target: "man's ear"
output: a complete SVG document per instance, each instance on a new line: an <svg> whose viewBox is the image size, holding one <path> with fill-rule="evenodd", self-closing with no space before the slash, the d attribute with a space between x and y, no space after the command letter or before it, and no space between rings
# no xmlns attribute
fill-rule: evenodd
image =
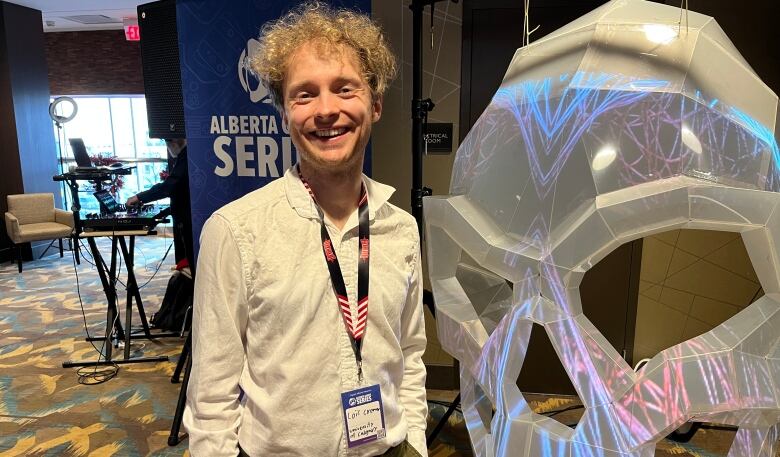
<svg viewBox="0 0 780 457"><path fill-rule="evenodd" d="M374 100L372 104L372 122L377 122L381 117L382 110L383 104L383 95L377 95Z"/></svg>

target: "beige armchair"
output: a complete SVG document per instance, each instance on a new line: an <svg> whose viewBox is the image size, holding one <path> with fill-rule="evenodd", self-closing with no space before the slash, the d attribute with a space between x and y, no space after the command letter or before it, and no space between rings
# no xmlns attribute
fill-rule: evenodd
<svg viewBox="0 0 780 457"><path fill-rule="evenodd" d="M14 245L13 247L18 264L18 271L22 272L21 248L19 245L23 243L42 240L59 240L60 256L63 257L63 249L62 238L68 238L72 236L74 224L73 213L55 208L53 193L36 193L34 194L7 195L7 206L8 210L5 214L5 221L7 233Z"/></svg>

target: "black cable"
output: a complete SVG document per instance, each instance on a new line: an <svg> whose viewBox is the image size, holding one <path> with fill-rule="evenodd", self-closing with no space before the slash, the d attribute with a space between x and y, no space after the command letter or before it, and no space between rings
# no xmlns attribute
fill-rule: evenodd
<svg viewBox="0 0 780 457"><path fill-rule="evenodd" d="M81 247L83 248L82 253L82 258L88 262L92 266L96 267L94 260L90 251L84 244L82 239L80 238L79 237L78 241ZM88 260L84 254L88 254L90 260Z"/></svg>
<svg viewBox="0 0 780 457"><path fill-rule="evenodd" d="M168 247L163 257L158 264L154 272L150 278L142 285L138 287L139 290L142 289L150 283L154 278L161 268L168 255L170 251L173 246L173 242L171 242Z"/></svg>
<svg viewBox="0 0 780 457"><path fill-rule="evenodd" d="M93 365L91 372L89 367L85 367L79 368L76 372L78 376L78 383L84 385L94 385L103 383L117 376L119 370L119 366L111 361L111 366L98 370L98 365ZM76 286L86 335L89 342L98 354L97 364L101 361L101 357L103 357L106 343L109 342L110 335L119 317L119 313L117 312L114 322L107 328L104 340L100 350L92 341L89 332L82 297L80 291L80 282L74 252L72 256L74 271L76 278Z"/></svg>
<svg viewBox="0 0 780 457"><path fill-rule="evenodd" d="M738 429L738 427L726 425L705 423L700 423L699 428L704 429L722 431L732 431L736 432Z"/></svg>
<svg viewBox="0 0 780 457"><path fill-rule="evenodd" d="M579 404L581 405L574 405L563 408L556 410L548 411L540 414L548 417L552 417L558 414L569 411L584 408L584 405Z"/></svg>
<svg viewBox="0 0 780 457"><path fill-rule="evenodd" d="M555 410L548 411L538 414L547 416L548 417L552 417L558 414L569 411L579 409L583 409L585 405L578 404ZM451 403L443 401L431 400L427 400L427 402L448 408L451 406ZM462 413L461 407L459 405L455 410Z"/></svg>
<svg viewBox="0 0 780 457"><path fill-rule="evenodd" d="M427 400L428 403L430 403L448 408L451 406L451 403L445 402L446 401L431 400ZM457 406L456 411L460 412L462 415L462 411L461 406Z"/></svg>

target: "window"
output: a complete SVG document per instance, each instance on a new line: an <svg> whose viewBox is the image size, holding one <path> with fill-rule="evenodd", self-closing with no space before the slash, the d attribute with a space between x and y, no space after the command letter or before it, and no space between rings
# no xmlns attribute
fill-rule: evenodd
<svg viewBox="0 0 780 457"><path fill-rule="evenodd" d="M72 96L78 106L78 112L74 119L62 125L59 132L55 124L55 135L62 153L61 160L64 171L75 164L69 142L69 138L82 138L90 157L112 157L126 165L131 165L136 167L132 174L121 177L121 185L114 197L121 203L131 196L150 187L161 180L160 175L167 167L167 154L164 140L149 138L145 97L140 96ZM99 212L99 205L92 195L93 189L85 182L80 184L79 200L84 212ZM70 191L63 187L63 201L70 207ZM168 198L157 203L168 204Z"/></svg>

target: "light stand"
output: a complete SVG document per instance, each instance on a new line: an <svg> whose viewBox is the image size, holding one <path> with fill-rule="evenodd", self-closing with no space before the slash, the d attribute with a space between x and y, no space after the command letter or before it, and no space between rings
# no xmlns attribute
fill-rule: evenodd
<svg viewBox="0 0 780 457"><path fill-rule="evenodd" d="M413 95L411 107L412 129L412 177L411 204L412 214L417 221L419 233L422 239L423 216L422 209L422 200L424 196L432 195L432 189L423 186L423 154L425 149L424 126L427 122L428 112L432 111L435 105L430 99L422 99L422 27L423 13L426 6L431 5L431 20L433 24L434 3L447 0L413 0L409 6L413 15L413 54L412 69ZM458 0L452 0L455 4Z"/></svg>
<svg viewBox="0 0 780 457"><path fill-rule="evenodd" d="M424 129L427 122L428 113L434 109L435 105L431 99L422 99L422 27L423 13L426 6L431 5L431 24L433 24L435 4L443 0L413 0L409 7L412 11L413 17L413 59L412 64L413 96L411 105L412 131L412 177L411 204L412 214L416 219L421 240L423 233L423 208L422 203L423 197L432 195L432 189L423 186L423 156L425 149ZM459 393L426 440L426 446L429 448L460 402L460 393ZM425 301L435 319L435 308L432 294L425 293ZM459 0L450 0L455 4Z"/></svg>
<svg viewBox="0 0 780 457"><path fill-rule="evenodd" d="M59 176L65 173L63 150L63 145L64 133L61 125L71 120L77 115L78 107L74 99L70 97L63 96L55 98L49 105L49 116L54 122L57 129L58 163ZM80 208L77 200L68 205L68 199L69 193L66 189L66 183L62 180L62 187L63 205L64 209L70 208L74 213L74 217L78 217L77 213ZM64 103L70 104L72 108L70 114L57 114L57 108ZM78 257L78 241L74 238L69 238L70 249L74 251L78 264ZM78 195L74 193L75 199Z"/></svg>
<svg viewBox="0 0 780 457"><path fill-rule="evenodd" d="M76 116L78 109L75 100L70 97L57 97L49 104L49 116L54 122L57 129L58 161L58 171L61 176L65 171L64 167L63 146L63 135L62 124L71 120ZM69 115L62 115L57 113L57 108L64 103L70 103L73 109ZM62 183L62 194L65 199L64 204L64 208L68 207L67 203L68 193L65 186L64 180Z"/></svg>

